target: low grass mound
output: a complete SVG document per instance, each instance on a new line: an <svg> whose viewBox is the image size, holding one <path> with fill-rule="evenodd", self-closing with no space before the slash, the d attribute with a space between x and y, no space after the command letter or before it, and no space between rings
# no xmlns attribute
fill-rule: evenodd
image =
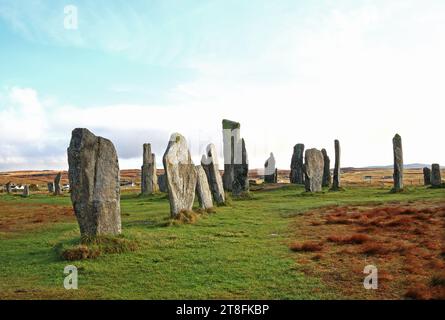
<svg viewBox="0 0 445 320"><path fill-rule="evenodd" d="M55 247L56 251L62 259L69 261L92 259L98 258L100 256L106 254L118 254L137 250L138 244L136 240L132 239L127 239L122 235L117 236L102 236L91 238L87 237L81 238L80 243L66 244L60 244Z"/></svg>

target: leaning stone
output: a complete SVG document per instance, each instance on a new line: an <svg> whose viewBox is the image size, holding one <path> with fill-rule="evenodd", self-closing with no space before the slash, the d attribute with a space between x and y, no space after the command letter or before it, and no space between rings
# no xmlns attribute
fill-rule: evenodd
<svg viewBox="0 0 445 320"><path fill-rule="evenodd" d="M394 167L394 174L393 172L394 186L393 191L397 192L402 190L403 188L403 159L402 140L400 135L396 134L393 139L393 145Z"/></svg>
<svg viewBox="0 0 445 320"><path fill-rule="evenodd" d="M327 153L326 149L322 149L321 151L323 155L324 161L324 166L323 177L322 186L325 187L329 187L331 184L331 180L330 163L330 159Z"/></svg>
<svg viewBox="0 0 445 320"><path fill-rule="evenodd" d="M163 158L163 163L166 176L169 197L171 218L177 218L181 211L188 211L192 210L195 194L197 179L197 175L187 144L186 139L178 133L173 133L171 137Z"/></svg>
<svg viewBox="0 0 445 320"><path fill-rule="evenodd" d="M54 180L54 195L61 195L61 183L60 185L61 177L62 173L60 171L56 176Z"/></svg>
<svg viewBox="0 0 445 320"><path fill-rule="evenodd" d="M120 174L117 154L114 145L110 140L96 136L88 130L78 128L73 130L70 144L68 151L69 172L68 173L71 191L71 198L82 236L115 235L121 233L120 196Z"/></svg>
<svg viewBox="0 0 445 320"><path fill-rule="evenodd" d="M322 184L324 165L324 161L322 152L316 149L309 149L305 151L305 161L304 165L305 179L305 187L307 192L322 192Z"/></svg>
<svg viewBox="0 0 445 320"><path fill-rule="evenodd" d="M207 176L209 186L213 196L213 200L219 205L225 204L225 195L222 178L219 169L218 159L215 146L213 144L209 144L206 150L206 154L202 156L201 164Z"/></svg>
<svg viewBox="0 0 445 320"><path fill-rule="evenodd" d="M295 144L291 162L290 182L296 184L303 184L304 182L303 162L304 152L304 148L305 148L304 144Z"/></svg>
<svg viewBox="0 0 445 320"><path fill-rule="evenodd" d="M425 186L431 185L431 171L428 167L424 167L423 169L424 183Z"/></svg>
<svg viewBox="0 0 445 320"><path fill-rule="evenodd" d="M431 175L431 185L434 187L439 187L442 185L441 176L440 165L438 164L432 164Z"/></svg>
<svg viewBox="0 0 445 320"><path fill-rule="evenodd" d="M208 209L213 207L212 195L210 191L210 188L208 183L207 176L202 166L198 165L197 167L196 165L197 179L196 190L200 207L204 209Z"/></svg>

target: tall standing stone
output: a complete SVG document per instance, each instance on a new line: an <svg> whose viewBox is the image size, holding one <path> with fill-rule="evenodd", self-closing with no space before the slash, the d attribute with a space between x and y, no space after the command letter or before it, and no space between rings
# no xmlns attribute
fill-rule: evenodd
<svg viewBox="0 0 445 320"><path fill-rule="evenodd" d="M157 177L156 170L156 165L155 154L151 152L151 144L143 144L143 164L141 168L141 195L150 195L158 191Z"/></svg>
<svg viewBox="0 0 445 320"><path fill-rule="evenodd" d="M403 159L402 140L400 135L396 134L393 139L393 146L394 168L394 174L393 172L394 186L393 191L397 192L402 190L403 188Z"/></svg>
<svg viewBox="0 0 445 320"><path fill-rule="evenodd" d="M212 195L210 189L206 173L202 166L200 165L199 165L195 167L197 174L197 179L196 190L200 207L204 209L208 209L213 207Z"/></svg>
<svg viewBox="0 0 445 320"><path fill-rule="evenodd" d="M424 167L423 169L424 183L425 186L431 185L431 171L428 167Z"/></svg>
<svg viewBox="0 0 445 320"><path fill-rule="evenodd" d="M78 128L73 130L70 145L68 149L69 177L71 192L71 198L82 236L115 235L121 233L120 196L120 174L117 154L114 145L110 140L96 136L87 129Z"/></svg>
<svg viewBox="0 0 445 320"><path fill-rule="evenodd" d="M327 153L326 149L322 149L321 151L323 155L324 163L323 179L322 184L323 187L329 187L331 184L331 180L330 163L330 159Z"/></svg>
<svg viewBox="0 0 445 320"><path fill-rule="evenodd" d="M272 152L269 157L266 161L264 165L264 182L267 183L277 183L277 178L276 161Z"/></svg>
<svg viewBox="0 0 445 320"><path fill-rule="evenodd" d="M163 157L163 163L167 182L170 206L171 217L176 219L181 211L189 211L192 209L195 196L195 192L197 180L197 174L187 144L186 139L178 133L175 133L171 135L169 143Z"/></svg>
<svg viewBox="0 0 445 320"><path fill-rule="evenodd" d="M52 194L53 192L54 194L54 182L48 182L47 184L48 192Z"/></svg>
<svg viewBox="0 0 445 320"><path fill-rule="evenodd" d="M236 158L241 150L238 148L240 139L240 123L232 121L223 118L222 124L223 128L223 147L224 163L223 184L225 191L232 191L232 189L234 178L234 166Z"/></svg>
<svg viewBox="0 0 445 320"><path fill-rule="evenodd" d="M239 196L244 193L249 191L248 170L248 158L244 139L241 139L240 144L241 142L241 156L238 160L239 154L235 154L235 162L233 166L233 172L232 195L235 196Z"/></svg>
<svg viewBox="0 0 445 320"><path fill-rule="evenodd" d="M307 192L322 192L322 185L324 166L324 161L322 152L316 149L309 149L305 151L305 161L304 165L305 181L305 188Z"/></svg>
<svg viewBox="0 0 445 320"><path fill-rule="evenodd" d="M25 197L29 197L30 194L29 185L25 185L24 188L22 196Z"/></svg>
<svg viewBox="0 0 445 320"><path fill-rule="evenodd" d="M60 184L62 174L60 171L56 176L54 180L54 195L61 195L61 182Z"/></svg>
<svg viewBox="0 0 445 320"><path fill-rule="evenodd" d="M341 172L340 165L341 151L339 139L334 141L335 153L335 162L333 176L333 180L331 190L335 191L340 190L341 186Z"/></svg>
<svg viewBox="0 0 445 320"><path fill-rule="evenodd" d="M158 185L160 192L167 193L168 191L167 183L166 179L166 175L164 174L157 176L158 181Z"/></svg>
<svg viewBox="0 0 445 320"><path fill-rule="evenodd" d="M209 186L212 193L213 199L219 206L225 203L225 195L222 178L219 169L218 159L215 146L213 144L209 144L206 149L206 154L202 156L201 164L207 176Z"/></svg>
<svg viewBox="0 0 445 320"><path fill-rule="evenodd" d="M304 150L305 147L304 144L296 144L294 147L291 163L290 182L296 184L303 184L304 182L303 162Z"/></svg>
<svg viewBox="0 0 445 320"><path fill-rule="evenodd" d="M431 175L431 185L434 187L440 187L442 184L441 180L441 176L440 165L438 164L432 164Z"/></svg>

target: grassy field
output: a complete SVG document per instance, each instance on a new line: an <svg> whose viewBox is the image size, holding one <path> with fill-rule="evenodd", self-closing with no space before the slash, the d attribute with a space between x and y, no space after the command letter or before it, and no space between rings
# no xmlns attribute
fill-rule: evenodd
<svg viewBox="0 0 445 320"><path fill-rule="evenodd" d="M429 189L422 187L413 187L400 194L390 193L388 188L351 187L343 192L325 192L313 195L304 193L302 187L288 185L254 192L252 199L231 201L228 206L216 208L215 213L202 215L195 224L170 224L168 201L164 194L141 199L136 192L124 192L121 199L123 236L138 244L136 251L117 254L104 254L95 259L64 261L56 249L61 246L69 246L79 241L79 230L67 195L57 197L38 193L26 199L16 195L0 195L0 299L233 299L285 299L402 298L405 287L399 283L396 287L386 286L387 294L377 290L364 290L361 282L355 279L364 277L362 270L370 261L369 254L357 252L351 259L357 266L347 272L355 272L349 279L339 267L339 262L326 250L314 258L315 253L294 252L290 249L295 242L311 239L311 228L301 229L305 222L314 217L313 209L353 206L356 211L360 208L388 204L430 204L439 208L434 221L438 228L443 231L445 195L445 189ZM63 288L64 266L74 264L79 269L79 290L68 290ZM337 269L344 276L338 281L326 278L326 274L332 274ZM439 238L438 254L444 255L443 238ZM350 286L351 290L341 290L340 286ZM316 269L322 265L326 272ZM320 233L316 236L324 237L329 235ZM323 214L325 209L319 209L318 213Z"/></svg>

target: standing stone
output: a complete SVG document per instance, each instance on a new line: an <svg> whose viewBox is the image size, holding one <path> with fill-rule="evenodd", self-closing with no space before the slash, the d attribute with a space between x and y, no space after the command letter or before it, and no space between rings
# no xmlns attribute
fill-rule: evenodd
<svg viewBox="0 0 445 320"><path fill-rule="evenodd" d="M305 147L304 144L295 144L291 162L290 182L296 184L303 184L304 182L303 162L304 150Z"/></svg>
<svg viewBox="0 0 445 320"><path fill-rule="evenodd" d="M7 194L10 194L12 192L11 183L12 182L7 182L5 186Z"/></svg>
<svg viewBox="0 0 445 320"><path fill-rule="evenodd" d="M54 180L54 195L61 195L61 183L60 185L61 177L62 173L60 171L56 176Z"/></svg>
<svg viewBox="0 0 445 320"><path fill-rule="evenodd" d="M234 167L236 160L241 152L240 145L240 123L224 119L222 122L223 130L223 145L224 163L223 184L225 191L232 191L233 184L234 180Z"/></svg>
<svg viewBox="0 0 445 320"><path fill-rule="evenodd" d="M200 207L204 209L208 209L213 207L212 195L210 189L206 173L202 166L198 165L197 167L196 165L197 179L196 190Z"/></svg>
<svg viewBox="0 0 445 320"><path fill-rule="evenodd" d="M151 152L151 144L143 144L143 164L141 168L141 195L150 195L158 191L155 154Z"/></svg>
<svg viewBox="0 0 445 320"><path fill-rule="evenodd" d="M424 183L425 186L431 185L431 171L428 167L424 167L423 169Z"/></svg>
<svg viewBox="0 0 445 320"><path fill-rule="evenodd" d="M326 149L322 149L321 151L323 155L324 161L324 166L323 177L322 186L325 187L329 187L331 184L331 180L330 163L330 159L327 153Z"/></svg>
<svg viewBox="0 0 445 320"><path fill-rule="evenodd" d="M341 151L339 139L334 141L335 153L335 163L333 177L333 181L331 190L335 191L340 190L341 186L341 176L340 165Z"/></svg>
<svg viewBox="0 0 445 320"><path fill-rule="evenodd" d="M402 190L403 188L403 159L402 140L400 135L396 134L393 139L393 144L394 166L394 174L393 172L394 186L393 191L397 192Z"/></svg>
<svg viewBox="0 0 445 320"><path fill-rule="evenodd" d="M50 193L54 193L54 182L48 182L47 184L48 192Z"/></svg>
<svg viewBox="0 0 445 320"><path fill-rule="evenodd" d="M114 145L110 140L96 136L87 129L78 128L73 130L70 145L68 149L68 156L69 170L68 174L71 191L71 198L82 236L115 235L121 233L120 196L120 174L117 154Z"/></svg>
<svg viewBox="0 0 445 320"><path fill-rule="evenodd" d="M233 166L233 173L232 194L234 196L239 196L249 191L248 170L248 160L246 148L244 139L241 139L241 159L237 159L240 154L235 154L235 162Z"/></svg>
<svg viewBox="0 0 445 320"><path fill-rule="evenodd" d="M322 152L316 149L309 149L305 151L305 161L304 165L305 181L305 187L307 192L322 192L322 184L324 168L324 160Z"/></svg>
<svg viewBox="0 0 445 320"><path fill-rule="evenodd" d="M197 179L197 174L188 148L186 139L178 133L175 133L171 135L169 143L163 157L163 163L166 176L169 197L171 217L176 219L181 211L188 211L192 210L195 194Z"/></svg>
<svg viewBox="0 0 445 320"><path fill-rule="evenodd" d="M166 179L166 175L164 174L157 176L158 182L158 184L160 192L167 193L168 191Z"/></svg>
<svg viewBox="0 0 445 320"><path fill-rule="evenodd" d="M431 185L434 187L440 187L442 184L441 180L441 176L440 165L438 164L432 164L431 175Z"/></svg>
<svg viewBox="0 0 445 320"><path fill-rule="evenodd" d="M270 153L270 156L266 161L264 165L264 171L265 169L264 176L264 182L267 183L277 183L277 177L276 162L273 153Z"/></svg>
<svg viewBox="0 0 445 320"><path fill-rule="evenodd" d="M22 196L25 197L29 197L30 193L29 187L30 186L26 185L25 184Z"/></svg>
<svg viewBox="0 0 445 320"><path fill-rule="evenodd" d="M209 144L206 149L206 154L202 156L201 164L203 168L206 173L210 189L213 196L213 200L219 205L225 204L225 195L222 178L219 169L218 159L215 146L213 144Z"/></svg>

